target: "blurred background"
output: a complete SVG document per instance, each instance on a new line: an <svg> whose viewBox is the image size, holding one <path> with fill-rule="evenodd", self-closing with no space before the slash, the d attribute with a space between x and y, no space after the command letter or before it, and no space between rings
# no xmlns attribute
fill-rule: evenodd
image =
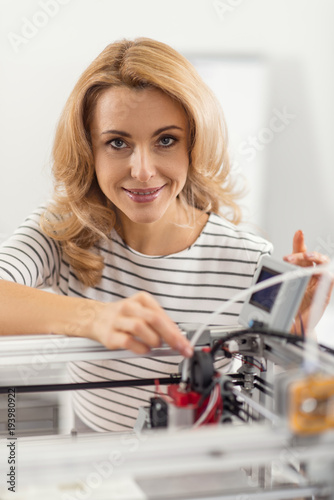
<svg viewBox="0 0 334 500"><path fill-rule="evenodd" d="M108 43L126 37L146 36L168 43L191 60L218 96L224 109L230 134L230 149L233 174L238 181L247 185L248 193L242 201L245 226L273 242L277 258L291 251L293 233L298 229L304 229L307 247L334 257L334 230L330 222L334 219L334 198L332 194L334 183L334 150L332 145L334 132L334 32L333 28L334 4L332 0L172 0L55 0L0 0L0 61L1 65L0 96L1 179L0 188L0 239L5 239L35 207L49 198L52 190L50 153L57 120L68 96L80 74Z"/></svg>

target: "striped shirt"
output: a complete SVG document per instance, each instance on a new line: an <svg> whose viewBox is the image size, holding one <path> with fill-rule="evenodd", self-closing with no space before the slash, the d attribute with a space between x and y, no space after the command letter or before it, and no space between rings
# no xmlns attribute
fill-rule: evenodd
<svg viewBox="0 0 334 500"><path fill-rule="evenodd" d="M260 257L272 250L272 245L260 237L243 231L216 214L211 214L203 230L195 242L183 251L168 256L146 256L128 247L113 229L107 241L102 241L94 248L104 257L104 269L100 283L94 288L84 286L76 277L59 244L44 234L40 229L39 221L43 208L34 212L0 248L0 278L38 288L50 288L58 294L76 297L83 297L106 302L126 298L142 290L150 292L176 323L235 325L243 302L233 303L224 313L212 321L211 315L238 292L249 287ZM140 405L147 405L147 400L155 394L154 388L146 387L117 388L86 391L77 391L73 396L75 412L87 426L98 431L112 431L133 428ZM71 363L69 370L73 381L81 382L85 381L117 380L161 377L178 372L179 357L161 358L142 358Z"/></svg>

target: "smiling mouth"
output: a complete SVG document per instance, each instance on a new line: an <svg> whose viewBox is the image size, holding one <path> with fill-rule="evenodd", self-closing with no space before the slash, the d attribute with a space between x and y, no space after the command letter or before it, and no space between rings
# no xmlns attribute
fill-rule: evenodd
<svg viewBox="0 0 334 500"><path fill-rule="evenodd" d="M160 190L161 188L160 186L159 188L155 188L148 190L132 190L124 189L127 191L136 195L149 195L154 193Z"/></svg>
<svg viewBox="0 0 334 500"><path fill-rule="evenodd" d="M138 189L130 189L122 188L126 191L129 191L129 193L145 195L147 194L151 194L155 193L160 190L159 189L163 188L163 186L161 186L156 188Z"/></svg>
<svg viewBox="0 0 334 500"><path fill-rule="evenodd" d="M154 201L159 195L165 186L165 185L155 188L147 188L133 189L129 189L123 188L124 192L127 194L130 199L134 201L139 203L148 202Z"/></svg>

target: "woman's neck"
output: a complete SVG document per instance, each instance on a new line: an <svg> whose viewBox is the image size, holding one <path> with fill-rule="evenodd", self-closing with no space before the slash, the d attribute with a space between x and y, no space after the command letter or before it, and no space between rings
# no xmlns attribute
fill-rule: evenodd
<svg viewBox="0 0 334 500"><path fill-rule="evenodd" d="M208 214L204 213L199 210L195 209L185 211L180 208L175 218L166 217L166 222L163 218L155 222L142 224L135 223L123 216L120 219L119 223L115 228L120 236L127 245L134 250L145 255L157 256L168 255L182 251L192 245L197 239L201 233L208 219Z"/></svg>

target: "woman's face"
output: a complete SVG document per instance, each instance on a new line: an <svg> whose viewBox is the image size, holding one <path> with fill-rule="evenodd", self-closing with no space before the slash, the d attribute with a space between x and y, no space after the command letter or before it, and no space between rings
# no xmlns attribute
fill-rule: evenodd
<svg viewBox="0 0 334 500"><path fill-rule="evenodd" d="M97 179L100 187L105 195L114 205L121 222L152 223L164 220L169 222L177 220L177 197L183 188L186 181L189 164L188 145L188 121L182 106L160 90L151 88L135 90L124 87L109 88L101 94L97 102L91 126L91 134Z"/></svg>

